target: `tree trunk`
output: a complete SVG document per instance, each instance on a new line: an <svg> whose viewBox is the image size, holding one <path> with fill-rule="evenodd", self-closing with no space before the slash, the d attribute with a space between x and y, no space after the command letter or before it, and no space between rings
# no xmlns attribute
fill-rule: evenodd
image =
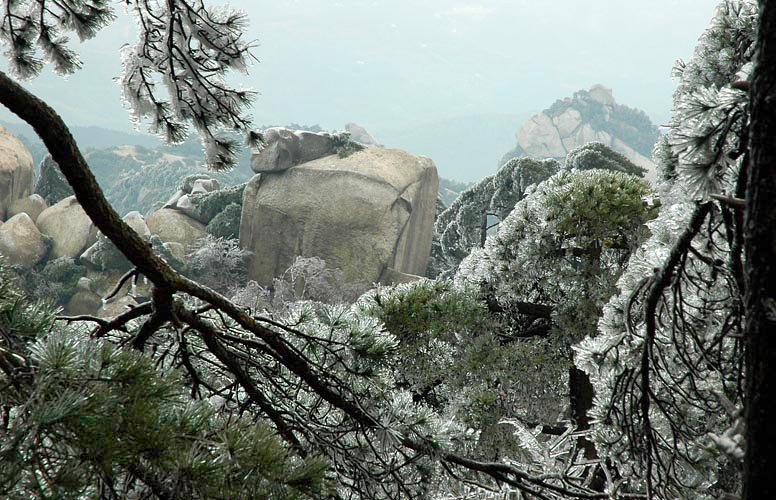
<svg viewBox="0 0 776 500"><path fill-rule="evenodd" d="M574 366L569 369L569 387L570 413L578 431L590 430L590 420L587 414L593 405L594 389L588 375L583 371ZM584 458L591 461L599 458L594 442L586 436L579 436L577 440L577 447L583 450ZM589 486L592 491L603 491L606 484L606 478L601 467L596 466L588 471L592 475Z"/></svg>
<svg viewBox="0 0 776 500"><path fill-rule="evenodd" d="M745 269L748 282L745 298L747 355L746 388L746 453L744 465L744 500L776 499L776 482L773 475L776 470L776 453L772 450L776 440L776 411L773 403L776 399L776 202L776 96L776 0L761 0L759 25L755 53L755 65L751 88L750 158L748 172L747 206L745 216Z"/></svg>

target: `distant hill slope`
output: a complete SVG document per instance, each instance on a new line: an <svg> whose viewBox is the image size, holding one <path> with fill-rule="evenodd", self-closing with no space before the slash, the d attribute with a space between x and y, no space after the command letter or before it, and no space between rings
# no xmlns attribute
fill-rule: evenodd
<svg viewBox="0 0 776 500"><path fill-rule="evenodd" d="M590 142L600 142L624 155L635 164L648 170L647 178L656 170L651 161L651 153L659 134L658 129L643 111L619 104L615 101L611 89L600 85L594 85L591 89L576 91L572 97L559 100L542 112L533 116L520 126L516 133L517 144L512 150L502 157L501 164L514 157L527 156L542 158L551 157L562 161L571 150Z"/></svg>
<svg viewBox="0 0 776 500"><path fill-rule="evenodd" d="M369 127L378 141L388 147L396 147L412 153L430 157L434 161L441 177L469 182L476 181L496 171L501 154L515 143L511 132L528 117L530 113L518 113L502 114L491 113L469 115L428 122L412 123L400 128L383 129L375 125Z"/></svg>
<svg viewBox="0 0 776 500"><path fill-rule="evenodd" d="M250 179L254 175L249 165L249 153L246 149L241 155L238 166L230 172L212 172L204 168L204 160L201 147L196 136L177 146L165 146L154 136L126 133L94 127L73 127L72 131L89 165L110 201L119 213L123 214L131 210L147 211L157 203L166 201L175 191L181 179L191 174L204 174L217 179L223 186L239 184ZM29 125L16 122L6 122L0 120L0 124L4 126L22 141L32 154L36 169L48 152ZM440 178L439 196L448 206L469 184ZM318 125L308 126L292 124L293 128L309 130L322 130Z"/></svg>
<svg viewBox="0 0 776 500"><path fill-rule="evenodd" d="M132 144L151 148L160 146L163 143L158 138L149 134L135 133L130 133L90 126L85 127L79 126L74 126L69 128L80 148L107 148L119 145ZM23 136L29 139L37 138L33 129L27 123L0 120L0 124L10 131L18 137Z"/></svg>
<svg viewBox="0 0 776 500"><path fill-rule="evenodd" d="M474 183L466 183L439 177L439 197L446 207L450 206L460 194L463 191L472 185Z"/></svg>

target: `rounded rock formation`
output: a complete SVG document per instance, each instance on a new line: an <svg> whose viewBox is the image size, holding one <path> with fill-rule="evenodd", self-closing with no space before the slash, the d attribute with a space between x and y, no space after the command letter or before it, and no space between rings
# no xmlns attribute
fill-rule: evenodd
<svg viewBox="0 0 776 500"><path fill-rule="evenodd" d="M36 221L38 217L48 206L43 198L37 194L33 194L33 195L23 198L15 200L10 204L7 210L7 217L10 218L20 213L27 213L33 221Z"/></svg>
<svg viewBox="0 0 776 500"><path fill-rule="evenodd" d="M65 256L75 259L90 245L96 241L97 231L91 220L85 212L74 196L70 196L43 211L38 217L37 222L39 230L53 240L50 259L54 259Z"/></svg>
<svg viewBox="0 0 776 500"><path fill-rule="evenodd" d="M162 208L152 213L146 220L146 222L151 232L157 235L164 242L174 242L182 244L185 248L189 248L200 239L204 238L207 234L205 226L201 223L189 217L183 213L177 210L169 208Z"/></svg>
<svg viewBox="0 0 776 500"><path fill-rule="evenodd" d="M4 256L11 265L18 265L27 269L31 268L46 256L48 248L45 239L28 214L20 213L11 218L0 226L0 255Z"/></svg>
<svg viewBox="0 0 776 500"><path fill-rule="evenodd" d="M9 206L13 201L27 197L32 194L34 185L34 172L31 154L18 138L7 131L4 127L0 126L0 221L9 218L6 213Z"/></svg>

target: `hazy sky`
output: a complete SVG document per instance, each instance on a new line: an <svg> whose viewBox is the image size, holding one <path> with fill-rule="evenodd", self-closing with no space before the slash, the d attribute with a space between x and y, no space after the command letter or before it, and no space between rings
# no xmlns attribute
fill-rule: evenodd
<svg viewBox="0 0 776 500"><path fill-rule="evenodd" d="M401 127L405 123L429 121L470 114L536 112L550 105L553 101L599 82L613 88L618 102L643 109L658 123L668 120L674 83L669 74L676 59L689 57L700 33L707 27L717 0L495 0L485 1L425 0L275 0L271 2L236 0L230 3L247 11L251 20L248 36L259 43L254 52L260 63L253 66L249 77L238 80L262 93L254 109L257 124L318 123L327 128L341 127L352 120L372 130ZM65 81L48 72L27 86L53 105L70 123L131 130L113 78L119 74L118 47L132 41L133 23L123 16L102 35L80 47L85 68Z"/></svg>

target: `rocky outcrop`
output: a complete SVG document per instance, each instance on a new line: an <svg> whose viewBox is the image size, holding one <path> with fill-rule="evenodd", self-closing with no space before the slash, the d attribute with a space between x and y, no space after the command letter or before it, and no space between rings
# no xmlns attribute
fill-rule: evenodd
<svg viewBox="0 0 776 500"><path fill-rule="evenodd" d="M0 255L4 256L11 265L18 265L27 269L31 268L45 257L48 249L44 238L28 214L21 212L0 225Z"/></svg>
<svg viewBox="0 0 776 500"><path fill-rule="evenodd" d="M151 232L157 235L164 242L174 242L179 243L186 248L193 246L197 241L203 238L207 235L205 227L202 223L175 209L169 208L161 208L150 215L146 220L147 225Z"/></svg>
<svg viewBox="0 0 776 500"><path fill-rule="evenodd" d="M10 204L16 200L28 197L33 193L34 181L34 173L31 154L18 138L7 131L4 127L0 126L0 220L5 220L10 217L6 213Z"/></svg>
<svg viewBox="0 0 776 500"><path fill-rule="evenodd" d="M39 216L37 220L38 229L53 240L53 245L49 259L55 259L61 257L77 258L85 249L96 241L97 229L74 196L70 196L43 211Z"/></svg>
<svg viewBox="0 0 776 500"><path fill-rule="evenodd" d="M284 171L268 171L254 177L245 188L240 229L241 247L252 252L249 276L263 286L270 286L273 280L290 266L297 256L322 258L330 268L339 268L349 283L383 281L389 276L424 275L430 251L438 183L436 168L431 160L394 149L370 148L352 154L345 158L332 155L295 166Z"/></svg>
<svg viewBox="0 0 776 500"><path fill-rule="evenodd" d="M33 221L36 221L38 217L48 206L43 198L37 194L33 194L33 195L23 198L15 200L9 205L6 214L9 219L17 214L24 213L28 214Z"/></svg>
<svg viewBox="0 0 776 500"><path fill-rule="evenodd" d="M646 178L654 178L655 166L650 159L652 149L658 137L658 130L643 112L617 104L610 89L601 85L595 85L589 90L576 92L573 97L556 102L548 109L532 117L520 127L516 134L517 147L509 156L526 156L540 158L554 158L562 161L568 153L590 142L598 142L622 154L633 163L647 170ZM502 164L510 158L504 157Z"/></svg>
<svg viewBox="0 0 776 500"><path fill-rule="evenodd" d="M349 140L348 135L340 133L334 134L323 132L313 132L301 130L293 130L281 127L274 127L263 130L263 139L264 147L260 153L251 156L251 168L255 173L274 172L282 171L291 167L341 152L346 147Z"/></svg>
<svg viewBox="0 0 776 500"><path fill-rule="evenodd" d="M220 185L217 180L197 175L186 178L173 196L162 207L174 209L204 224L208 224L212 219L224 206L212 207L219 204L212 202L211 198L222 196L234 190L234 188L229 188L219 191ZM233 200L239 199L239 196L232 196Z"/></svg>

